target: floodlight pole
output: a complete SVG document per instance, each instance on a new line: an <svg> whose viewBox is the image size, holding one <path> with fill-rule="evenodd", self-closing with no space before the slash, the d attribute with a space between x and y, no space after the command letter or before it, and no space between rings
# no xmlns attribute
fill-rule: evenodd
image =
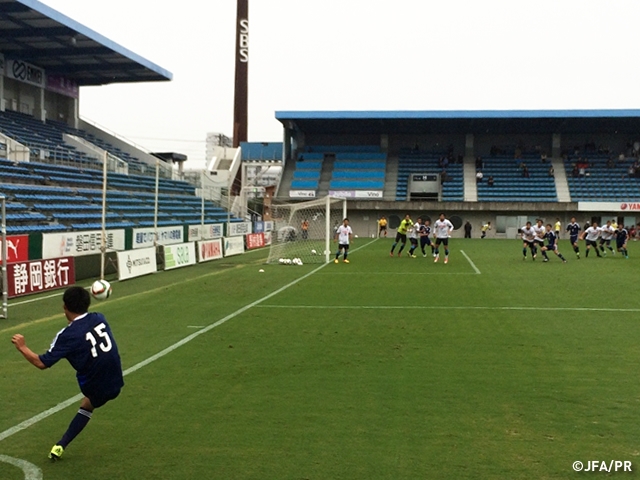
<svg viewBox="0 0 640 480"><path fill-rule="evenodd" d="M100 279L104 281L105 267L106 245L106 210L107 188L107 176L108 152L105 150L103 158L103 174L102 197L101 241L101 262Z"/></svg>

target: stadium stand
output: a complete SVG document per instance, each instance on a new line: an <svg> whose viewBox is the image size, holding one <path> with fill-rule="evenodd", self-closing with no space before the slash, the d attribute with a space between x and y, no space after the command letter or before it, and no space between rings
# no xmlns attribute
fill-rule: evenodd
<svg viewBox="0 0 640 480"><path fill-rule="evenodd" d="M513 153L483 157L483 166L480 170L483 175L482 181L477 183L478 201L514 202L521 201L544 201L553 202L557 201L556 187L554 177L549 173L550 163L541 163L539 154L523 154L521 158L515 159ZM493 178L493 185L489 184L489 177Z"/></svg>
<svg viewBox="0 0 640 480"><path fill-rule="evenodd" d="M442 186L442 201L462 201L464 196L464 181L462 164L456 163L448 163L445 168L441 164L442 154L410 152L408 149L404 149L399 157L398 172L398 180L396 190L396 201L407 201L407 192L409 176L412 173L431 173L443 175L446 171L446 178L441 178Z"/></svg>
<svg viewBox="0 0 640 480"><path fill-rule="evenodd" d="M242 153L242 160L245 161L280 162L282 161L283 142L241 142L240 145Z"/></svg>
<svg viewBox="0 0 640 480"><path fill-rule="evenodd" d="M572 201L617 201L621 202L640 201L640 180L637 176L640 166L640 162L634 157L614 158L608 155L593 154L593 155L567 157L564 162L566 174Z"/></svg>

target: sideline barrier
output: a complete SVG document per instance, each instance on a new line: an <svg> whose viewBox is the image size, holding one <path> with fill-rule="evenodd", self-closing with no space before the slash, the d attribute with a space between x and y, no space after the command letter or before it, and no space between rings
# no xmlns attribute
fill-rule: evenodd
<svg viewBox="0 0 640 480"><path fill-rule="evenodd" d="M199 255L198 256L198 260L200 263L204 262L223 258L222 239L214 239L216 240L201 241L197 242Z"/></svg>
<svg viewBox="0 0 640 480"><path fill-rule="evenodd" d="M42 258L56 258L70 256L78 256L98 254L101 252L102 238L102 233L99 229L94 231L85 231L42 234L43 241L42 250ZM106 235L106 243L107 251L121 251L125 250L125 233L124 229L117 229L115 230L107 230Z"/></svg>
<svg viewBox="0 0 640 480"><path fill-rule="evenodd" d="M184 228L181 224L176 226L162 227L158 227L158 238L157 245L163 245L178 244L184 242ZM149 228L133 228L132 249L144 248L154 246L155 232L154 227Z"/></svg>
<svg viewBox="0 0 640 480"><path fill-rule="evenodd" d="M164 269L167 270L183 267L189 265L193 265L196 263L195 242L189 242L187 243L183 243L176 245L165 245L164 248L165 265Z"/></svg>
<svg viewBox="0 0 640 480"><path fill-rule="evenodd" d="M117 253L118 271L118 276L119 280L124 280L149 274L157 272L157 268L156 247L151 247L142 249L132 250Z"/></svg>
<svg viewBox="0 0 640 480"><path fill-rule="evenodd" d="M193 225L188 226L188 242L194 241L207 240L219 238L223 238L223 230L224 224L221 223L217 224Z"/></svg>
<svg viewBox="0 0 640 480"><path fill-rule="evenodd" d="M251 250L264 247L265 245L265 237L264 233L259 233L255 234L250 234L246 235L246 246L247 250Z"/></svg>

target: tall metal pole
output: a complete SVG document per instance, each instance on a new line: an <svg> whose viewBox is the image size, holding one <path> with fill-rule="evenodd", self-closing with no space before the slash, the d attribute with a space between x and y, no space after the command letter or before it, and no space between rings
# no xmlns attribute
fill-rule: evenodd
<svg viewBox="0 0 640 480"><path fill-rule="evenodd" d="M106 253L106 211L107 189L107 176L108 152L105 150L103 158L103 169L102 202L102 217L101 221L102 223L101 227L102 231L101 236L101 264L100 279L104 280Z"/></svg>
<svg viewBox="0 0 640 480"><path fill-rule="evenodd" d="M233 148L239 147L240 143L247 141L248 135L248 73L249 51L249 14L248 0L237 0L236 39L236 49L234 105Z"/></svg>
<svg viewBox="0 0 640 480"><path fill-rule="evenodd" d="M156 157L155 193L154 212L154 246L157 246L158 236L158 218L159 196L159 164L160 160Z"/></svg>
<svg viewBox="0 0 640 480"><path fill-rule="evenodd" d="M8 250L6 230L6 197L0 197L1 201L1 223L2 257L2 317L6 319L8 316L8 276L7 272L8 256Z"/></svg>
<svg viewBox="0 0 640 480"><path fill-rule="evenodd" d="M329 264L331 252L331 242L332 238L331 225L331 197L327 195L326 200L325 224L326 229L325 250L325 262Z"/></svg>

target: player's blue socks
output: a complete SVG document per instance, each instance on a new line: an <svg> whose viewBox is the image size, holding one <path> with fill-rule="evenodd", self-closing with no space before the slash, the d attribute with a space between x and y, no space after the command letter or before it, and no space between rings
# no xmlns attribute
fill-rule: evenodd
<svg viewBox="0 0 640 480"><path fill-rule="evenodd" d="M547 254L545 250L542 250L542 254L545 259L548 260L548 258Z"/></svg>
<svg viewBox="0 0 640 480"><path fill-rule="evenodd" d="M405 247L406 243L402 243L398 252L398 254L401 254Z"/></svg>
<svg viewBox="0 0 640 480"><path fill-rule="evenodd" d="M526 257L527 253L527 248L525 248L527 247L523 248L523 256Z"/></svg>
<svg viewBox="0 0 640 480"><path fill-rule="evenodd" d="M394 254L392 253L394 252L396 245L397 247L397 242L394 242L392 245L390 253Z"/></svg>
<svg viewBox="0 0 640 480"><path fill-rule="evenodd" d="M435 254L438 255L439 255L439 249L437 248L435 248Z"/></svg>
<svg viewBox="0 0 640 480"><path fill-rule="evenodd" d="M93 413L81 408L80 408L78 412L74 418L71 422L67 430L61 439L57 444L65 448L66 448L85 427L88 423Z"/></svg>
<svg viewBox="0 0 640 480"><path fill-rule="evenodd" d="M445 249L445 256L448 257L449 255L449 250L447 249Z"/></svg>

